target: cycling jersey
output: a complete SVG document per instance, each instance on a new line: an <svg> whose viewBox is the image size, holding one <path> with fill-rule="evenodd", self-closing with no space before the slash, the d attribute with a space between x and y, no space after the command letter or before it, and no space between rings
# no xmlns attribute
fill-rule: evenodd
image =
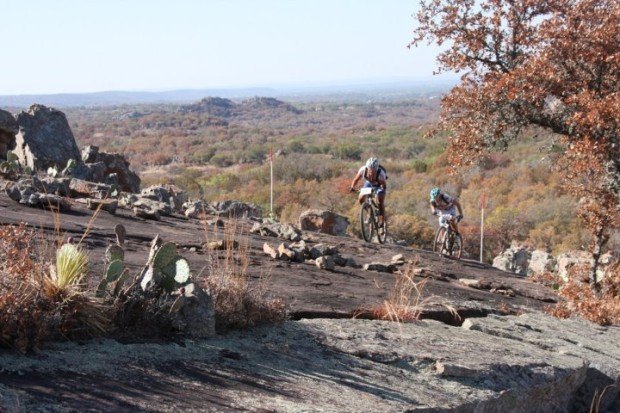
<svg viewBox="0 0 620 413"><path fill-rule="evenodd" d="M454 204L454 198L447 194L443 193L441 193L435 200L431 201L431 205L435 208L441 211L447 211L453 208Z"/></svg>
<svg viewBox="0 0 620 413"><path fill-rule="evenodd" d="M379 168L374 180L375 181L370 181L367 177L366 169L368 169L364 166L362 166L359 170L359 174L369 183L373 186L376 186L380 185L380 181L385 182L387 178L387 176L384 169L383 168Z"/></svg>

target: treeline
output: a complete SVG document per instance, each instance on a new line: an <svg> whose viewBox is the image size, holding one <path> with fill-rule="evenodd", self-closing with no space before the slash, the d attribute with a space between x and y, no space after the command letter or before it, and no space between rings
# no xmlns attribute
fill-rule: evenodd
<svg viewBox="0 0 620 413"><path fill-rule="evenodd" d="M461 227L465 237L466 253L477 258L479 250L480 198L483 192L487 197L485 244L485 260L489 260L516 239L556 253L586 247L588 240L576 217L577 200L564 193L553 160L564 149L554 143L554 136L535 130L530 131L527 138L503 152L493 153L482 158L474 168L453 172L444 154L448 139L440 136L431 140L424 137L436 118L437 109L435 99L405 103L354 105L304 104L300 113L281 113L277 116L260 115L228 120L224 123L205 114L182 114L170 106L156 106L68 111L68 116L80 145L97 144L105 150L124 153L141 176L145 185L164 182L177 184L189 191L192 197L211 200L236 199L260 204L266 212L269 207L269 167L265 159L270 150L277 154L274 161L275 189L275 213L283 221L295 222L302 210L309 208L328 208L349 217L353 233L358 227L356 198L346 191L357 169L368 156L377 156L387 168L389 176L387 206L391 235L415 246L429 249L437 223L429 214L428 191L434 186L440 186L450 193L459 197L464 208L465 219ZM620 242L616 233L610 247L617 247Z"/></svg>

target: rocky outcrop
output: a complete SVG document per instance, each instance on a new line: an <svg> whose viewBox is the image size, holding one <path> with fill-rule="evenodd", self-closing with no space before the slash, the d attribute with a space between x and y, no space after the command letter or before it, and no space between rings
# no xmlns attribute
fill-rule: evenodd
<svg viewBox="0 0 620 413"><path fill-rule="evenodd" d="M250 232L254 234L258 234L262 236L267 236L276 237L295 242L302 240L301 231L289 224L272 223L268 222L258 223L258 222L253 225Z"/></svg>
<svg viewBox="0 0 620 413"><path fill-rule="evenodd" d="M232 200L225 200L227 201L214 202L210 204L211 213L215 215L227 217L242 217L253 218L251 217L259 218L263 214L261 209L257 204L248 203Z"/></svg>
<svg viewBox="0 0 620 413"><path fill-rule="evenodd" d="M207 97L194 104L182 106L178 109L180 113L204 113L218 117L229 117L236 105L235 103L228 99L217 97Z"/></svg>
<svg viewBox="0 0 620 413"><path fill-rule="evenodd" d="M589 269L594 263L593 257L591 253L586 251L570 251L566 253L558 255L557 262L557 275L565 281L569 280L571 268L578 266L584 266ZM607 252L600 257L596 273L596 278L598 282L608 275L608 271L612 266L618 262L619 258L617 255L611 252Z"/></svg>
<svg viewBox="0 0 620 413"><path fill-rule="evenodd" d="M63 197L53 193L49 193L45 190L45 186L36 178L30 179L22 179L17 182L10 182L6 184L5 191L12 200L31 207L37 207L62 212L69 211L71 207L70 203Z"/></svg>
<svg viewBox="0 0 620 413"><path fill-rule="evenodd" d="M21 112L17 117L17 122L19 126L19 130L16 136L16 145L15 152L22 166L27 166L35 170L46 170L50 167L64 168L70 159L76 160L80 159L80 153L64 113L55 109L36 104L31 106L27 112Z"/></svg>
<svg viewBox="0 0 620 413"><path fill-rule="evenodd" d="M0 110L0 159L6 159L6 155L8 150L13 150L16 145L16 135L19 129L18 123L12 115L12 114L4 110Z"/></svg>
<svg viewBox="0 0 620 413"><path fill-rule="evenodd" d="M88 181L104 183L117 185L123 191L135 193L140 192L140 179L138 175L129 168L129 162L120 154L111 154L100 152L98 146L87 146L82 150L81 157L82 162L78 164L72 174L74 177Z"/></svg>
<svg viewBox="0 0 620 413"><path fill-rule="evenodd" d="M492 266L504 271L516 273L520 275L527 275L528 266L532 253L527 247L514 243L513 243L510 248L501 253L500 255L494 258Z"/></svg>
<svg viewBox="0 0 620 413"><path fill-rule="evenodd" d="M531 257L528 266L527 274L541 274L547 272L554 272L556 267L556 259L552 255L545 251L539 250L535 250L531 253Z"/></svg>
<svg viewBox="0 0 620 413"><path fill-rule="evenodd" d="M263 110L279 110L289 112L296 114L302 113L302 111L292 105L274 98L268 97L253 97L242 102L241 106L246 109Z"/></svg>
<svg viewBox="0 0 620 413"><path fill-rule="evenodd" d="M620 379L619 350L620 330L600 327L578 320L560 320L538 313L532 315L467 319L461 328L430 320L413 323L396 323L354 319L308 319L214 337L206 341L186 340L183 345L159 343L122 344L112 340L60 343L45 351L43 357L26 357L10 354L0 354L1 373L0 400L8 404L16 398L25 411L37 410L44 402L47 410L80 410L105 404L109 410L146 410L150 400L171 394L165 408L177 411L243 409L273 411L396 412L588 412L596 391L607 388L601 400L599 412L617 412L620 408L619 386L611 386ZM72 386L72 393L58 392L57 398L46 396L59 386ZM127 392L127 386L136 387L136 383L144 386L140 392ZM108 391L101 391L100 383L106 383Z"/></svg>
<svg viewBox="0 0 620 413"><path fill-rule="evenodd" d="M330 211L314 209L304 211L300 216L299 223L301 230L316 231L328 234L341 236L346 235L346 231L349 224L348 219L345 217Z"/></svg>
<svg viewBox="0 0 620 413"><path fill-rule="evenodd" d="M188 202L188 194L175 185L154 185L144 189L140 192L142 197L168 204L173 211L177 212L181 212L185 203Z"/></svg>

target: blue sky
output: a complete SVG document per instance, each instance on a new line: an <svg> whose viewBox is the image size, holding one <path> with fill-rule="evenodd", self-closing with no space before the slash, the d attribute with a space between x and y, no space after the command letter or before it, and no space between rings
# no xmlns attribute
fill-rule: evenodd
<svg viewBox="0 0 620 413"><path fill-rule="evenodd" d="M407 49L414 25L413 15L417 9L417 1L391 0L170 0L3 0L0 30L3 60L0 72L0 94L65 93L116 90L166 90L184 88L207 88L259 86L309 86L426 79L432 77L437 51L435 47Z"/></svg>

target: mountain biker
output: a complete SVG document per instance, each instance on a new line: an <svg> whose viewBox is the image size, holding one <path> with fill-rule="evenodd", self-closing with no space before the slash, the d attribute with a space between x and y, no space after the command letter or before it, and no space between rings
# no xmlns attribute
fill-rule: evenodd
<svg viewBox="0 0 620 413"><path fill-rule="evenodd" d="M355 191L355 187L361 178L366 179L363 188L374 187L372 188L377 188L377 195L379 211L378 221L379 227L383 224L385 212L384 203L385 205L386 185L387 175L385 169L379 165L379 160L375 157L370 157L365 164L358 171L351 184L350 189L351 192ZM362 204L365 200L367 195L359 195L359 203Z"/></svg>
<svg viewBox="0 0 620 413"><path fill-rule="evenodd" d="M440 188L434 187L430 192L430 202L432 214L439 216L439 222L441 226L446 226L447 222L453 219L453 229L458 235L458 224L463 218L462 208L457 198L453 197L446 193L441 192Z"/></svg>

